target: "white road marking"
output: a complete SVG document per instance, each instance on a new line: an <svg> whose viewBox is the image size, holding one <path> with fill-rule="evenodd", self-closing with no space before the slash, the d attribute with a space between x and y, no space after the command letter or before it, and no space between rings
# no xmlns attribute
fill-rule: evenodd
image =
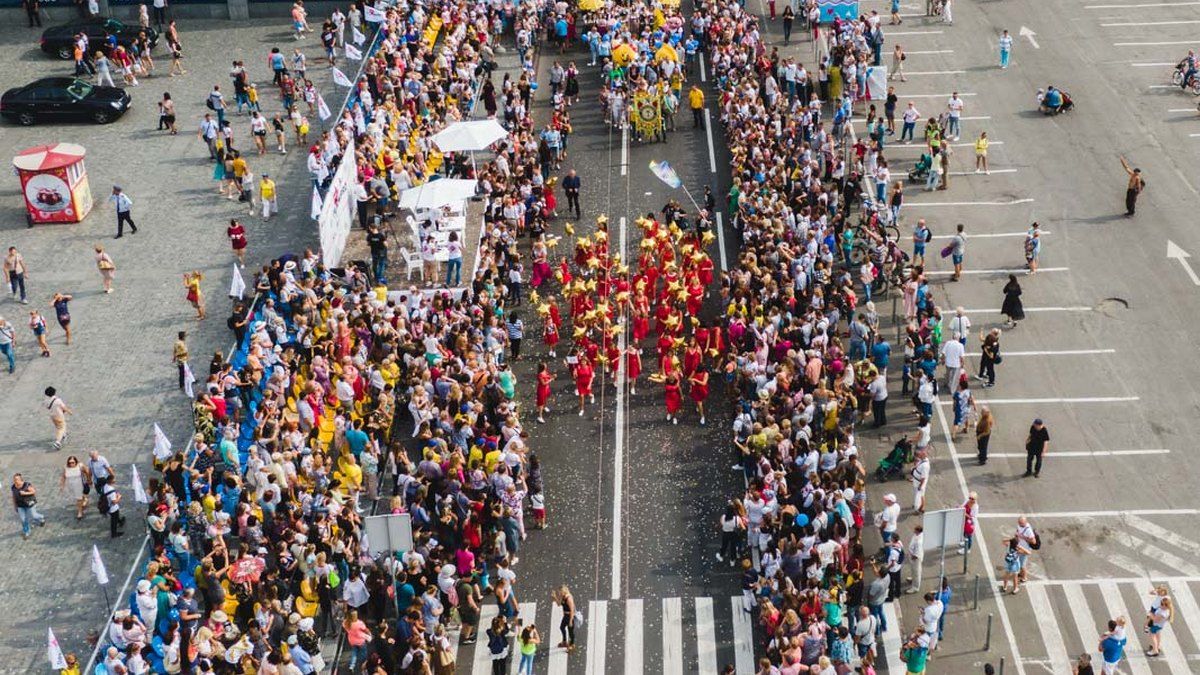
<svg viewBox="0 0 1200 675"><path fill-rule="evenodd" d="M1151 574L1132 577L1107 577L1071 579L1047 579L1030 581L1025 583L1034 584L1071 586L1094 585L1110 581L1117 584L1128 583L1133 583L1141 579L1148 578L1160 583L1166 583L1170 584L1181 583L1200 582L1200 577L1175 576L1152 573Z"/></svg>
<svg viewBox="0 0 1200 675"><path fill-rule="evenodd" d="M1113 540L1129 549L1134 550L1162 565L1171 568L1180 573L1190 576L1200 576L1200 569L1190 562L1139 537L1120 530L1114 530L1112 534Z"/></svg>
<svg viewBox="0 0 1200 675"><path fill-rule="evenodd" d="M745 612L742 605L742 596L731 596L731 608L734 636L735 670L736 675L754 675L755 669L751 615Z"/></svg>
<svg viewBox="0 0 1200 675"><path fill-rule="evenodd" d="M622 357L618 363L618 382L614 423L614 464L612 518L612 541L610 598L614 600L621 598L621 582L623 558L623 483L624 467L626 378L624 374L626 359ZM624 261L627 242L627 220L623 215L619 220L619 251ZM627 336L623 330L618 336L618 345L623 356Z"/></svg>
<svg viewBox="0 0 1200 675"><path fill-rule="evenodd" d="M1169 84L1161 84L1157 85L1151 85L1147 88L1152 89L1174 89L1178 88L1177 85Z"/></svg>
<svg viewBox="0 0 1200 675"><path fill-rule="evenodd" d="M1186 581L1169 581L1168 585L1170 596L1178 616L1184 620L1175 624L1183 623L1188 629L1196 645L1200 645L1200 608Z"/></svg>
<svg viewBox="0 0 1200 675"><path fill-rule="evenodd" d="M110 615L106 619L106 624L102 630L107 631L107 622L116 611L128 603L128 588L136 570L140 570L141 560L147 549L151 539L147 534L142 541L137 555L117 596L116 604L108 610ZM96 645L83 672L90 673L100 651L108 642L107 640L99 640ZM190 440L184 454L185 458L190 452L193 444Z"/></svg>
<svg viewBox="0 0 1200 675"><path fill-rule="evenodd" d="M980 400L980 403L992 405L997 404L1036 404L1059 403L1077 404L1082 403L1111 403L1132 402L1140 400L1136 395L1127 397L1079 397L1073 398L1069 397L1055 398L1016 398L986 399ZM939 405L951 405L951 400L939 400Z"/></svg>
<svg viewBox="0 0 1200 675"><path fill-rule="evenodd" d="M903 632L896 610L897 602L884 603L883 610L884 617L888 626L888 630L883 632L882 639L883 651L887 658L889 672L900 672L904 671L903 662L900 656Z"/></svg>
<svg viewBox="0 0 1200 675"><path fill-rule="evenodd" d="M697 651L698 661L697 672L701 675L717 675L717 646L712 597L695 597Z"/></svg>
<svg viewBox="0 0 1200 675"><path fill-rule="evenodd" d="M629 132L628 125L625 125L622 129L621 165L620 175L626 177L628 169L629 143Z"/></svg>
<svg viewBox="0 0 1200 675"><path fill-rule="evenodd" d="M983 567L987 576L988 586L995 598L1002 628L1013 658L1013 666L1017 675L1026 675L1021 653L1021 648L1017 641L1007 606L999 594L995 568L989 557L986 537L977 537L976 542ZM956 457L957 452L949 424L943 409L939 405L936 409L940 428L950 455L960 492L960 498L964 500L969 496L969 487L961 464Z"/></svg>
<svg viewBox="0 0 1200 675"><path fill-rule="evenodd" d="M943 94L905 94L903 98L942 98L949 99L952 94L947 93ZM972 97L977 96L977 93L965 93L959 92L959 98Z"/></svg>
<svg viewBox="0 0 1200 675"><path fill-rule="evenodd" d="M1020 269L975 269L963 270L961 274L968 275L999 274L1023 274L1027 271L1023 268ZM953 270L941 270L937 271L926 271L925 276L948 276L953 274ZM1039 273L1048 272L1064 272L1069 271L1069 267L1045 267L1038 270Z"/></svg>
<svg viewBox="0 0 1200 675"><path fill-rule="evenodd" d="M701 82L706 82L707 80L704 54L701 50L698 55L700 74L700 78Z"/></svg>
<svg viewBox="0 0 1200 675"><path fill-rule="evenodd" d="M488 646L486 631L475 644L472 666L472 675L489 675L491 671L491 656ZM498 607L494 605L486 605L481 608L479 627L490 627L491 622L498 614Z"/></svg>
<svg viewBox="0 0 1200 675"><path fill-rule="evenodd" d="M1086 5L1083 9L1111 9L1142 8L1165 7L1188 6L1195 6L1200 5L1200 1L1186 1L1184 2L1165 2L1126 4L1092 5Z"/></svg>
<svg viewBox="0 0 1200 675"><path fill-rule="evenodd" d="M664 675L680 675L684 672L682 648L682 620L681 599L677 597L662 599L662 613L663 669Z"/></svg>
<svg viewBox="0 0 1200 675"><path fill-rule="evenodd" d="M1174 109L1168 109L1168 113L1192 112L1196 112L1196 108L1178 108Z"/></svg>
<svg viewBox="0 0 1200 675"><path fill-rule="evenodd" d="M1063 588L1077 630L1083 643L1082 647L1086 653L1092 654L1094 659L1098 656L1097 646L1099 642L1099 637L1096 626L1081 586L1076 584L1065 584ZM1030 589L1037 584L1026 584Z"/></svg>
<svg viewBox="0 0 1200 675"><path fill-rule="evenodd" d="M973 239L982 238L1028 237L1028 230L1000 233L985 233L983 234L973 233L969 236ZM954 235L934 235L932 240L950 240L954 238ZM1047 235L1051 232L1047 230L1040 230L1040 235ZM1016 171L1014 168L1012 171Z"/></svg>
<svg viewBox="0 0 1200 675"><path fill-rule="evenodd" d="M1095 311L1095 307L1085 306L1056 306L1052 307L1024 307L1025 313L1036 312L1088 312ZM994 309L969 309L963 311L968 314L1000 314L1002 309L996 308Z"/></svg>
<svg viewBox="0 0 1200 675"><path fill-rule="evenodd" d="M1002 201L953 202L920 202L904 201L904 208L923 207L949 207L972 206L1010 206L1034 202L1034 198L1023 198L1014 200Z"/></svg>
<svg viewBox="0 0 1200 675"><path fill-rule="evenodd" d="M557 647L558 641L553 639L546 639L549 645L548 670L548 675L566 675L568 668L568 649ZM561 604L553 601L551 612L551 623L546 635L551 635L558 631L563 619L563 612ZM483 636L481 642L486 642L486 636Z"/></svg>
<svg viewBox="0 0 1200 675"><path fill-rule="evenodd" d="M1188 135L1193 138L1197 137L1200 137L1200 133L1192 133Z"/></svg>
<svg viewBox="0 0 1200 675"><path fill-rule="evenodd" d="M1017 351L1003 351L1004 357L1013 356L1051 356L1074 355L1086 355L1115 353L1116 349L1090 349L1068 350ZM964 355L978 358L982 353L972 352Z"/></svg>
<svg viewBox="0 0 1200 675"><path fill-rule="evenodd" d="M1103 23L1100 27L1130 27L1153 26L1180 25L1200 24L1200 20L1173 20L1171 21L1135 22Z"/></svg>
<svg viewBox="0 0 1200 675"><path fill-rule="evenodd" d="M1016 512L1007 513L993 512L982 512L979 517L985 519L1015 519L1023 516L1031 519L1048 518L1072 518L1076 519L1087 518L1112 517L1118 518L1130 515L1162 515L1171 516L1200 515L1200 509L1137 509L1133 510L1083 511L1035 512L1024 513Z"/></svg>
<svg viewBox="0 0 1200 675"><path fill-rule="evenodd" d="M1069 658L1058 623L1056 618L1045 586L1028 586L1026 590L1045 644L1053 671L1063 673L1070 669Z"/></svg>
<svg viewBox="0 0 1200 675"><path fill-rule="evenodd" d="M644 613L643 600L639 599L626 600L624 671L625 675L640 675L644 668L644 636L643 617Z"/></svg>
<svg viewBox="0 0 1200 675"><path fill-rule="evenodd" d="M1188 552L1194 556L1200 559L1200 544L1158 525L1139 516L1130 516L1125 519L1125 523L1155 538ZM1199 639L1196 644L1200 644Z"/></svg>
<svg viewBox="0 0 1200 675"><path fill-rule="evenodd" d="M1196 44L1194 40L1186 40L1184 41L1162 41L1140 42L1124 42L1112 43L1116 46L1136 47L1139 46L1163 46L1186 45Z"/></svg>
<svg viewBox="0 0 1200 675"><path fill-rule="evenodd" d="M586 675L600 675L605 674L607 616L607 601L601 600L589 601L588 623L586 627L588 634L587 644Z"/></svg>
<svg viewBox="0 0 1200 675"><path fill-rule="evenodd" d="M950 176L974 176L985 177L992 174L1005 174L1018 172L1018 169L1014 168L1009 168L1005 169L992 169L987 173L971 171L961 171L957 172L951 171ZM972 235L976 237L980 235Z"/></svg>
<svg viewBox="0 0 1200 675"><path fill-rule="evenodd" d="M918 30L916 31L902 31L888 32L884 35L892 37L905 36L930 35L942 35L942 30L936 30L924 31Z"/></svg>
<svg viewBox="0 0 1200 675"><path fill-rule="evenodd" d="M1175 63L1171 62L1137 62L1133 63L1130 63L1130 66L1135 67L1168 67L1176 65Z"/></svg>
<svg viewBox="0 0 1200 675"><path fill-rule="evenodd" d="M1171 450L1161 449L1148 449L1146 450L1127 450L1086 452L1086 451L1052 452L1046 456L1056 459L1063 458L1081 458L1127 456L1138 456L1162 454L1169 454ZM1026 453L989 453L987 457L992 458L1025 459ZM974 458L978 456L974 453L960 453L959 458ZM1006 352L1005 357L1012 354Z"/></svg>
<svg viewBox="0 0 1200 675"><path fill-rule="evenodd" d="M714 146L712 126L710 110L706 108L704 112L706 132L710 164L710 171L715 174L717 172L716 165Z"/></svg>
<svg viewBox="0 0 1200 675"><path fill-rule="evenodd" d="M522 621L522 626L527 626L536 622L536 602L521 602L519 606L518 618ZM520 662L520 658L519 649L514 641L511 647L512 657L510 660L510 675L516 675ZM521 629L514 629L518 634Z"/></svg>
<svg viewBox="0 0 1200 675"><path fill-rule="evenodd" d="M942 49L940 50L927 50L905 51L904 53L907 55L920 55L943 54L954 53L954 49Z"/></svg>
<svg viewBox="0 0 1200 675"><path fill-rule="evenodd" d="M889 152L902 149L920 149L923 153L926 147L924 144L905 144L893 143L885 146L885 151ZM974 142L963 142L961 143L949 143L948 146L952 148L959 147L974 147ZM990 146L1004 145L1004 141L990 141Z"/></svg>
<svg viewBox="0 0 1200 675"><path fill-rule="evenodd" d="M718 246L719 250L719 260L722 272L727 270L725 241L722 212L718 209L716 213Z"/></svg>
<svg viewBox="0 0 1200 675"><path fill-rule="evenodd" d="M1139 608L1136 613L1129 611L1122 597L1118 586L1112 582L1100 582L1099 587L1109 616L1114 618L1120 616L1125 616L1128 621L1126 635L1128 642L1125 648L1126 660L1132 675L1152 675L1150 668L1143 655L1138 636L1141 631L1137 629L1145 615L1144 608Z"/></svg>
<svg viewBox="0 0 1200 675"><path fill-rule="evenodd" d="M944 71L906 71L905 76L927 76L950 75L957 75L966 73L966 70L948 70Z"/></svg>

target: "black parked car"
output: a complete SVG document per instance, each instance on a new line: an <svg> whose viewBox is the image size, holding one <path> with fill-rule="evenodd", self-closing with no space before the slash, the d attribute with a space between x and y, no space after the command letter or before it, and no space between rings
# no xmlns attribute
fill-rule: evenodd
<svg viewBox="0 0 1200 675"><path fill-rule="evenodd" d="M90 19L79 19L67 24L48 28L43 32L40 43L42 51L65 60L73 59L74 52L74 36L81 32L87 36L91 50L99 49L108 52L108 48L105 42L106 32L113 34L119 43L129 49L141 31L145 31L152 48L157 44L158 34L153 28L142 28L137 25L125 24L116 19L97 17Z"/></svg>
<svg viewBox="0 0 1200 675"><path fill-rule="evenodd" d="M93 85L86 81L70 77L51 77L37 80L24 86L6 91L0 99L0 117L26 125L31 125L39 121L89 120L99 124L106 124L122 116L130 107L131 97L125 90L115 87Z"/></svg>

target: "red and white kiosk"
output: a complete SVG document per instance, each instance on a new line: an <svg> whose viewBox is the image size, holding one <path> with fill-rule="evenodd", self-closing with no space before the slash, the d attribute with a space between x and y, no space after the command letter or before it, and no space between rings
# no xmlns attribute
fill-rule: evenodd
<svg viewBox="0 0 1200 675"><path fill-rule="evenodd" d="M38 146L21 151L12 161L20 179L30 225L45 223L79 223L88 213L93 205L84 162L86 151L81 145L69 143Z"/></svg>

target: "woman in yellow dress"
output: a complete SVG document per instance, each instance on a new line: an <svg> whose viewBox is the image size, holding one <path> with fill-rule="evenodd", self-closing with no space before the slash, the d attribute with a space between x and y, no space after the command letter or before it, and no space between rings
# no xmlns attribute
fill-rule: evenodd
<svg viewBox="0 0 1200 675"><path fill-rule="evenodd" d="M198 270L183 274L183 284L187 290L186 297L197 313L197 320L203 320L206 316L204 300L201 288L201 283L203 279L203 273Z"/></svg>

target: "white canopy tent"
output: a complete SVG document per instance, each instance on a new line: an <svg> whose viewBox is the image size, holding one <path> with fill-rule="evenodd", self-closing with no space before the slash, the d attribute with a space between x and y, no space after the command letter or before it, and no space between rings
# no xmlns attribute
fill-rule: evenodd
<svg viewBox="0 0 1200 675"><path fill-rule="evenodd" d="M432 140L442 152L452 152L463 151L472 152L486 149L494 143L507 137L508 133L500 123L493 119L465 121L452 124L433 136Z"/></svg>
<svg viewBox="0 0 1200 675"><path fill-rule="evenodd" d="M442 178L444 179L433 180L407 190L400 195L399 207L415 212L421 209L435 209L450 204L461 202L475 196L478 182L474 180Z"/></svg>

